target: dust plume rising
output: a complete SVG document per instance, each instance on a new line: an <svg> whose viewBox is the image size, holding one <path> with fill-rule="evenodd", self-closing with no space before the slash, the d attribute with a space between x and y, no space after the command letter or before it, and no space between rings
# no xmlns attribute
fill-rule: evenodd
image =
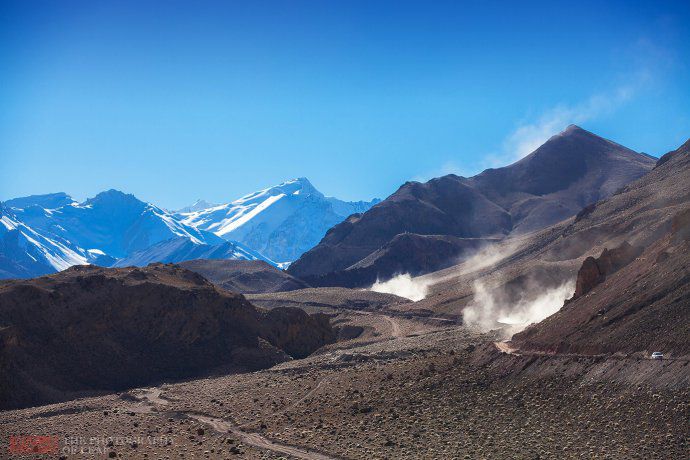
<svg viewBox="0 0 690 460"><path fill-rule="evenodd" d="M504 338L510 338L514 334L523 330L529 325L540 321L557 312L563 305L565 300L572 295L576 283L572 280L555 287L547 288L534 281L529 283L519 294L517 300L508 300L510 296L501 288L492 290L480 281L474 281L474 300L463 312L463 324L469 327L485 331L500 329Z"/></svg>
<svg viewBox="0 0 690 460"><path fill-rule="evenodd" d="M429 286L434 282L428 279L414 278L409 274L400 274L384 282L377 281L371 286L370 290L376 292L393 294L414 301L418 301L424 299L427 295Z"/></svg>

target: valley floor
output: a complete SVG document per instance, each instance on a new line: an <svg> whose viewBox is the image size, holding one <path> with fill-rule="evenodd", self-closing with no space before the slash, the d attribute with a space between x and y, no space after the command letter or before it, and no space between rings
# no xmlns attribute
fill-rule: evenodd
<svg viewBox="0 0 690 460"><path fill-rule="evenodd" d="M3 442L2 458L8 458L7 440L10 435L57 435L61 451L54 458L184 459L265 458L341 459L352 458L525 458L572 458L651 459L689 458L690 372L687 361L658 361L601 357L519 355L507 346L498 351L492 336L473 333L460 327L432 326L424 322L377 313L352 313L350 320L363 323L365 337L331 346L310 357L285 363L264 371L171 384L40 407L0 413L0 435Z"/></svg>

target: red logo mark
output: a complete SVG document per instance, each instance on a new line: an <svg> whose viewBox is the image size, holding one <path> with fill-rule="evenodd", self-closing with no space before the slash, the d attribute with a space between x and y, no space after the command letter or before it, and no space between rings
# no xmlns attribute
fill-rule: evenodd
<svg viewBox="0 0 690 460"><path fill-rule="evenodd" d="M56 454L59 450L59 440L57 436L9 436L9 453L14 454Z"/></svg>

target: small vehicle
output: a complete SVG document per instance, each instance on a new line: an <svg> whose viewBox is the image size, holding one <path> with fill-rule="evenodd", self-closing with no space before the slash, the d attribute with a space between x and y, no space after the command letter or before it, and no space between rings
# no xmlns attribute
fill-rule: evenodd
<svg viewBox="0 0 690 460"><path fill-rule="evenodd" d="M651 355L651 359L658 360L662 360L663 358L663 353L659 352L653 352Z"/></svg>

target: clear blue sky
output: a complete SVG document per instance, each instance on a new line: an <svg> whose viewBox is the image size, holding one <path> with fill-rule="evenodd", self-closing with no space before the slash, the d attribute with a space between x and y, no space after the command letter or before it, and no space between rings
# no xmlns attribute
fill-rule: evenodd
<svg viewBox="0 0 690 460"><path fill-rule="evenodd" d="M219 203L292 177L307 176L323 193L347 199L385 197L408 179L420 180L450 172L468 175L519 158L529 146L573 122L634 149L660 156L690 137L690 8L687 1L612 2L478 2L280 1L273 2L133 1L39 1L0 2L0 199L30 194L65 191L80 199L114 187L172 209L202 198Z"/></svg>

